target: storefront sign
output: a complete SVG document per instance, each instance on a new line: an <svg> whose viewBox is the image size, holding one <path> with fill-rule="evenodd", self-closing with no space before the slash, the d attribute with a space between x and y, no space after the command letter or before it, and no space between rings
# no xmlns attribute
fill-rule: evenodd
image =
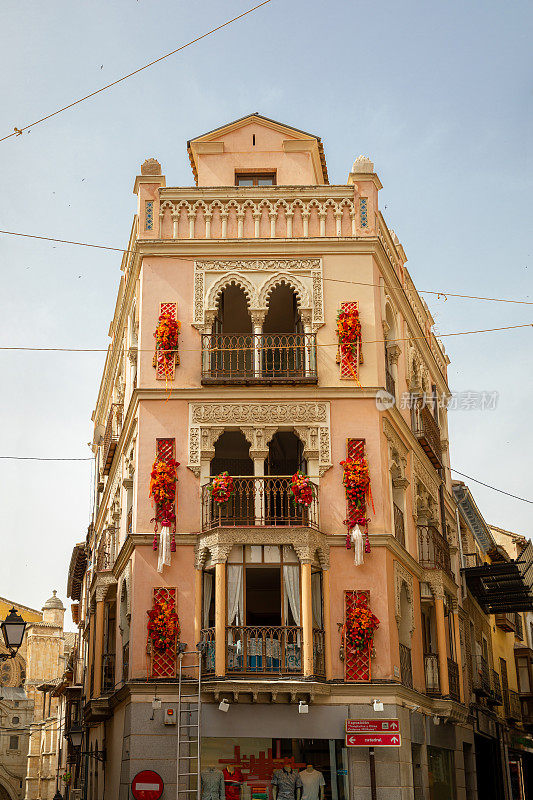
<svg viewBox="0 0 533 800"><path fill-rule="evenodd" d="M345 728L346 733L385 732L400 732L400 725L398 719L347 719Z"/></svg>
<svg viewBox="0 0 533 800"><path fill-rule="evenodd" d="M133 780L131 785L133 797L137 800L159 800L163 792L164 786L163 780L159 774L151 770L144 770L137 774Z"/></svg>
<svg viewBox="0 0 533 800"><path fill-rule="evenodd" d="M386 747L399 747L401 744L401 736L397 733L358 733L352 734L346 733L346 747Z"/></svg>

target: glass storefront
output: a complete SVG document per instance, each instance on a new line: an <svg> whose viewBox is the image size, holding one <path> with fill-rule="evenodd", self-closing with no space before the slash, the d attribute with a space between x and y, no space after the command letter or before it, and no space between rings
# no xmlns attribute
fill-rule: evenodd
<svg viewBox="0 0 533 800"><path fill-rule="evenodd" d="M455 800L456 795L455 788L455 780L454 755L453 751L431 746L427 746L428 771L430 794L431 800Z"/></svg>
<svg viewBox="0 0 533 800"><path fill-rule="evenodd" d="M217 795L215 786L224 780L226 800L292 800L296 797L296 789L302 787L302 800L349 800L347 751L342 740L310 739L234 738L209 737L202 739L201 759L202 769L202 800L213 800Z"/></svg>

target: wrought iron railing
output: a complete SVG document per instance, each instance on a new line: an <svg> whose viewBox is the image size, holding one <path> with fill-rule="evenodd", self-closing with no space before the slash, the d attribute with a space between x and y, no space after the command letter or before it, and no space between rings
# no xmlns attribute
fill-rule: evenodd
<svg viewBox="0 0 533 800"><path fill-rule="evenodd" d="M503 701L500 677L496 670L492 670L491 693L491 698L496 705L501 705Z"/></svg>
<svg viewBox="0 0 533 800"><path fill-rule="evenodd" d="M405 548L405 530L404 515L402 510L398 507L396 503L393 503L394 525L394 533L395 537L400 543Z"/></svg>
<svg viewBox="0 0 533 800"><path fill-rule="evenodd" d="M507 718L517 721L521 720L521 707L519 694L515 691L511 690L507 690L508 700L507 698L507 703L504 702L506 710L505 714ZM504 699L505 702L505 696Z"/></svg>
<svg viewBox="0 0 533 800"><path fill-rule="evenodd" d="M213 502L209 484L202 487L202 530L205 531L220 527L279 526L301 526L318 529L318 488L314 484L314 495L310 505L306 507L295 503L290 487L292 480L290 476L276 476L254 477L243 476L234 478L234 492L228 501L220 504Z"/></svg>
<svg viewBox="0 0 533 800"><path fill-rule="evenodd" d="M102 689L103 693L108 693L114 691L115 685L115 653L107 653L102 655Z"/></svg>
<svg viewBox="0 0 533 800"><path fill-rule="evenodd" d="M504 630L508 632L514 632L516 628L516 617L514 612L504 612L495 614L495 622L497 626Z"/></svg>
<svg viewBox="0 0 533 800"><path fill-rule="evenodd" d="M108 475L109 473L120 434L122 425L122 404L118 403L111 404L104 435L102 454L102 470L104 475Z"/></svg>
<svg viewBox="0 0 533 800"><path fill-rule="evenodd" d="M226 673L281 674L302 674L302 627L252 626L227 626L226 631Z"/></svg>
<svg viewBox="0 0 533 800"><path fill-rule="evenodd" d="M321 677L325 675L325 634L323 629L317 628L313 628L313 671L315 676L319 676Z"/></svg>
<svg viewBox="0 0 533 800"><path fill-rule="evenodd" d="M440 695L439 665L438 654L426 653L424 656L424 663L425 677L426 693L429 695Z"/></svg>
<svg viewBox="0 0 533 800"><path fill-rule="evenodd" d="M400 669L401 681L403 685L409 688L413 688L412 664L411 649L405 645L400 643L399 645L400 665Z"/></svg>
<svg viewBox="0 0 533 800"><path fill-rule="evenodd" d="M460 692L459 681L460 681L458 664L453 659L447 658L448 670L449 693L452 700L460 702Z"/></svg>
<svg viewBox="0 0 533 800"><path fill-rule="evenodd" d="M210 628L202 629L200 635L200 650L202 661L202 672L207 675L215 673L215 628Z"/></svg>
<svg viewBox="0 0 533 800"><path fill-rule="evenodd" d="M395 399L396 393L395 380L387 365L386 365L385 369L386 383L386 388L387 392Z"/></svg>
<svg viewBox="0 0 533 800"><path fill-rule="evenodd" d="M419 561L422 566L429 569L440 569L452 576L451 566L450 549L447 541L434 526L430 526L418 525L418 539Z"/></svg>
<svg viewBox="0 0 533 800"><path fill-rule="evenodd" d="M419 442L434 466L439 469L442 465L442 450L440 434L440 429L431 412L426 406L420 408L420 404L416 404L413 409L412 420L412 429Z"/></svg>
<svg viewBox="0 0 533 800"><path fill-rule="evenodd" d="M122 655L122 680L125 684L129 678L129 642L123 646Z"/></svg>
<svg viewBox="0 0 533 800"><path fill-rule="evenodd" d="M206 334L202 335L202 382L207 383L273 383L294 382L315 383L317 379L316 344L316 333L294 333L292 334L256 334L240 335Z"/></svg>
<svg viewBox="0 0 533 800"><path fill-rule="evenodd" d="M516 637L522 640L524 639L523 625L522 620L522 616L518 611L514 613L515 619Z"/></svg>
<svg viewBox="0 0 533 800"><path fill-rule="evenodd" d="M489 696L491 692L490 671L489 666L485 658L480 655L473 656L472 685L473 691L480 696Z"/></svg>

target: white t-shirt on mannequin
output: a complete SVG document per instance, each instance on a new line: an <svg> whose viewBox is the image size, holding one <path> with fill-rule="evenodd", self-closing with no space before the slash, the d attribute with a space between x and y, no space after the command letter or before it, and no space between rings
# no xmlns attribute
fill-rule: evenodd
<svg viewBox="0 0 533 800"><path fill-rule="evenodd" d="M306 769L298 773L303 785L303 791L301 800L319 800L320 796L320 788L325 786L325 781L322 773L314 769L310 771Z"/></svg>

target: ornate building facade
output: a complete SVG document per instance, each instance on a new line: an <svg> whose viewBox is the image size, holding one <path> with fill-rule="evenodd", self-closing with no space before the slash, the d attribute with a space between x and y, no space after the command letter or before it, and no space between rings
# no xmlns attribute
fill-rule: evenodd
<svg viewBox="0 0 533 800"><path fill-rule="evenodd" d="M230 765L239 770L239 798L270 798L272 772L285 764L302 771L309 765L324 777L326 798L369 797L372 770L382 799L468 797L474 734L469 720L464 643L461 637L458 519L451 484L446 410L448 358L432 331L433 319L407 272L405 251L379 210L380 180L369 158L358 157L344 185L330 185L321 138L253 114L191 140L187 145L196 187L167 187L158 161L147 159L134 183L137 206L110 331L111 339L94 415L95 505L86 541L74 547L68 591L76 605L84 664L84 753L71 787L91 800L127 797L136 774L148 768L160 773L168 793L193 790L196 777L176 772L176 708L180 643L202 655L201 763L216 771ZM345 720L399 719L401 742L370 754L368 747L345 747Z"/></svg>

